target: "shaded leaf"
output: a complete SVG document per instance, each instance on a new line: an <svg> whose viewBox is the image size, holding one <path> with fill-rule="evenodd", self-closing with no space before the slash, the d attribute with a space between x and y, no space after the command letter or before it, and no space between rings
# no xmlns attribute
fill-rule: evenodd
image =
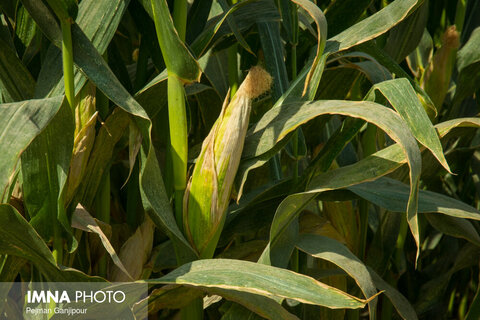
<svg viewBox="0 0 480 320"><path fill-rule="evenodd" d="M4 254L8 254L26 259L36 266L45 276L49 281L77 282L106 281L102 278L89 276L81 272L74 269L60 267L56 264L52 254L42 239L21 215L12 207L6 204L0 204L0 253Z"/></svg>
<svg viewBox="0 0 480 320"><path fill-rule="evenodd" d="M0 104L0 147L2 151L0 163L0 189L1 195L0 199L4 197L6 193L17 162L21 154L31 142L47 125L59 110L64 97L56 97L51 99L31 100L8 104ZM22 131L15 130L15 128L22 128Z"/></svg>

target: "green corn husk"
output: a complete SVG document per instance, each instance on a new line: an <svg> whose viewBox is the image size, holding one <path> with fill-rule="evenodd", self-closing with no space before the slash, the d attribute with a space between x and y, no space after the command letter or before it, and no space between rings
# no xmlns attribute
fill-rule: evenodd
<svg viewBox="0 0 480 320"><path fill-rule="evenodd" d="M459 39L459 34L456 29L455 24L446 30L442 38L442 46L438 50L433 57L433 60L429 68L426 73L423 86L425 90L430 97L439 112L440 113L443 102L444 101L450 86L451 77L455 63L457 50L460 44Z"/></svg>
<svg viewBox="0 0 480 320"><path fill-rule="evenodd" d="M202 145L202 149L185 192L183 216L184 228L186 236L201 258L212 258L225 221L226 212L234 179L239 165L250 115L252 100L269 90L272 80L270 76L263 68L256 66L251 69L235 95L230 102L226 99L220 115Z"/></svg>
<svg viewBox="0 0 480 320"><path fill-rule="evenodd" d="M74 146L68 178L66 201L67 205L72 200L77 189L84 177L88 161L94 142L96 133L95 128L98 112L96 112L95 86L89 82L82 88L77 98L78 102L75 112L75 133Z"/></svg>

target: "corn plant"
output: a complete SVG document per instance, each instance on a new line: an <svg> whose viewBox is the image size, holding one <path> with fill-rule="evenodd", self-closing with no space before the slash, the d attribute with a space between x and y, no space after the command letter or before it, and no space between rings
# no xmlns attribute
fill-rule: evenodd
<svg viewBox="0 0 480 320"><path fill-rule="evenodd" d="M480 2L471 0L317 0L172 0L1 0L0 13L0 282L105 282L148 283L148 298L137 302L125 318L138 317L145 310L151 319L480 319L479 261L480 257L480 98ZM16 319L23 306L13 303L7 292L0 292L2 318Z"/></svg>

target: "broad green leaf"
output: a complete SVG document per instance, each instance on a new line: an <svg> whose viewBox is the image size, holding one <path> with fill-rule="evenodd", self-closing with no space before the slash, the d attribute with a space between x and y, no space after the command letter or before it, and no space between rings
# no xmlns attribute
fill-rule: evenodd
<svg viewBox="0 0 480 320"><path fill-rule="evenodd" d="M421 162L419 150L415 140L403 121L395 112L377 104L365 101L361 102L328 100L330 101L319 101L308 103L293 103L284 105L278 108L272 108L251 130L247 138L244 149L244 154L262 154L270 149L290 132L300 125L318 116L326 114L338 114L363 119L376 125L387 133L390 137L401 145L399 151L405 153L410 167L410 179L411 187L407 213L409 223L418 245L419 238L416 211ZM329 186L329 182L339 182L339 188L346 187L345 183L349 180L350 185L360 183L372 179L367 177L369 172L376 175L379 168L368 166L365 171L356 171L356 177L347 176L347 181L340 179L334 175L328 180L316 177L311 182L308 193L292 195L286 198L278 208L270 232L270 243L264 254L268 254L272 258L276 260L275 256L285 258L280 249L277 253L275 247L277 241L285 229L295 218L308 201L314 198L316 193L336 189Z"/></svg>
<svg viewBox="0 0 480 320"><path fill-rule="evenodd" d="M21 154L38 134L43 130L55 115L59 109L62 103L63 97L56 97L51 99L31 100L8 104L0 104L0 149L2 150L0 164L0 187L1 199L5 196L13 174L14 174L16 164ZM23 130L16 130L21 127ZM6 201L9 199L5 199L1 201Z"/></svg>
<svg viewBox="0 0 480 320"><path fill-rule="evenodd" d="M408 196L408 186L396 180L385 177L371 182L367 182L349 187L348 189L360 196L392 212L405 212ZM441 194L426 190L420 190L419 194L418 213L438 212L452 217L469 219L480 220L480 212L465 203L450 197Z"/></svg>
<svg viewBox="0 0 480 320"><path fill-rule="evenodd" d="M157 227L164 231L174 243L176 250L177 259L179 263L196 259L196 254L183 235L176 223L168 198L167 198L161 172L157 160L156 162L155 154L151 155L147 155L143 147L140 152L141 165L140 190L142 197L143 206Z"/></svg>
<svg viewBox="0 0 480 320"><path fill-rule="evenodd" d="M52 254L43 240L22 216L12 206L5 204L0 204L0 253L20 257L26 259L42 272L49 281L72 282L106 281L102 278L89 276L77 270L57 266Z"/></svg>
<svg viewBox="0 0 480 320"><path fill-rule="evenodd" d="M173 21L170 15L166 0L151 0L152 10L158 39L162 52L165 63L169 72L174 74L185 82L196 82L200 81L201 71L198 63L185 46L179 37L174 27Z"/></svg>
<svg viewBox="0 0 480 320"><path fill-rule="evenodd" d="M418 213L440 213L449 216L449 218L439 217L435 214L427 215L428 221L436 228L440 231L452 236L464 238L479 246L480 242L480 237L471 223L465 219L469 219L480 220L480 212L465 203L447 196L426 190L420 190L418 200ZM384 177L377 180L349 187L348 189L365 199L390 211L395 212L405 212L407 207L408 195L408 186L396 180Z"/></svg>
<svg viewBox="0 0 480 320"><path fill-rule="evenodd" d="M380 177L392 172L406 163L406 159L401 147L396 143L371 155L361 160L356 163L322 173L314 177L308 186L310 190L318 189L319 191L340 189L354 185L361 181L365 182L375 180ZM480 118L460 118L437 124L435 127L438 131L441 138L445 137L452 129L460 127L465 127L480 128ZM305 199L313 199L306 195Z"/></svg>
<svg viewBox="0 0 480 320"><path fill-rule="evenodd" d="M295 273L291 271L274 267L240 260L218 259L207 259L187 263L161 278L145 280L148 284L178 284L197 287L209 292L209 288L229 291L229 295L233 298L238 291L243 297L245 293L260 295L278 300L288 298L303 303L325 306L331 308L361 308L366 304L365 300L356 298L307 276Z"/></svg>
<svg viewBox="0 0 480 320"><path fill-rule="evenodd" d="M407 124L417 140L424 146L429 149L446 170L450 172L450 169L443 153L442 146L436 132L423 107L408 80L403 78L396 79L382 82L374 85L367 96L367 100L375 101L375 91L377 90L389 101L392 106L400 115Z"/></svg>
<svg viewBox="0 0 480 320"><path fill-rule="evenodd" d="M326 48L326 52L336 52L348 49L354 46L371 40L383 34L406 18L409 15L416 10L416 8L422 4L424 0L399 0L391 3L376 13L350 27L327 41Z"/></svg>
<svg viewBox="0 0 480 320"><path fill-rule="evenodd" d="M60 224L67 233L67 241L69 250L74 250L77 244L71 229L70 220L67 216L65 202L65 189L73 148L75 126L73 116L66 99L58 112L42 133L35 138L21 157L21 168L23 180L23 190L26 208L30 218L30 223L47 242L54 235L55 224Z"/></svg>
<svg viewBox="0 0 480 320"><path fill-rule="evenodd" d="M333 263L342 269L353 278L362 291L366 299L367 299L377 294L375 286L371 278L367 268L349 249L339 242L333 239L319 235L309 234L304 234L299 237L297 244L297 248L313 256ZM375 319L377 299L375 299L369 303L370 317L371 319Z"/></svg>
<svg viewBox="0 0 480 320"><path fill-rule="evenodd" d="M30 99L32 99L35 85L35 81L28 70L18 57L16 53L5 40L0 38L0 91L6 102L12 102Z"/></svg>
<svg viewBox="0 0 480 320"><path fill-rule="evenodd" d="M480 247L480 237L473 224L469 221L463 218L458 218L445 215L434 214L426 213L425 216L430 224L436 229L444 234L458 238L462 238Z"/></svg>
<svg viewBox="0 0 480 320"><path fill-rule="evenodd" d="M381 290L390 300L401 317L406 320L417 320L418 318L414 308L406 298L398 291L381 278L372 268L368 267L369 272L371 277L375 284L378 290Z"/></svg>

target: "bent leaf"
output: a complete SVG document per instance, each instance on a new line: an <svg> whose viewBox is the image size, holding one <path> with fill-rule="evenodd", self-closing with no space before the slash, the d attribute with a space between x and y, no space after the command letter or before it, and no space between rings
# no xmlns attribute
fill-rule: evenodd
<svg viewBox="0 0 480 320"><path fill-rule="evenodd" d="M223 259L206 259L187 263L161 278L145 280L148 284L179 284L201 288L208 292L210 288L228 290L233 298L238 291L241 295L250 293L280 300L287 298L303 303L325 306L329 308L344 308L355 309L364 307L367 301L349 295L337 289L321 283L310 277L287 270L246 261Z"/></svg>
<svg viewBox="0 0 480 320"><path fill-rule="evenodd" d="M435 130L425 110L419 100L413 88L407 79L401 78L382 82L374 85L367 96L367 100L375 101L375 90L380 91L393 107L400 115L408 125L417 140L424 146L429 149L446 170L450 172L450 169L443 153L442 146Z"/></svg>
<svg viewBox="0 0 480 320"><path fill-rule="evenodd" d="M311 234L302 234L297 243L297 248L314 257L329 261L341 268L350 276L353 278L362 291L366 299L367 299L377 294L375 286L371 278L367 268L349 249L339 242L333 239L324 236ZM373 320L375 318L377 300L373 299L369 304L370 315Z"/></svg>
<svg viewBox="0 0 480 320"><path fill-rule="evenodd" d="M122 263L107 237L102 230L93 217L80 205L78 205L73 214L72 219L72 227L88 232L96 233L99 237L105 249L111 257L113 261L121 271L123 271L127 277L131 281L133 279L128 272Z"/></svg>

